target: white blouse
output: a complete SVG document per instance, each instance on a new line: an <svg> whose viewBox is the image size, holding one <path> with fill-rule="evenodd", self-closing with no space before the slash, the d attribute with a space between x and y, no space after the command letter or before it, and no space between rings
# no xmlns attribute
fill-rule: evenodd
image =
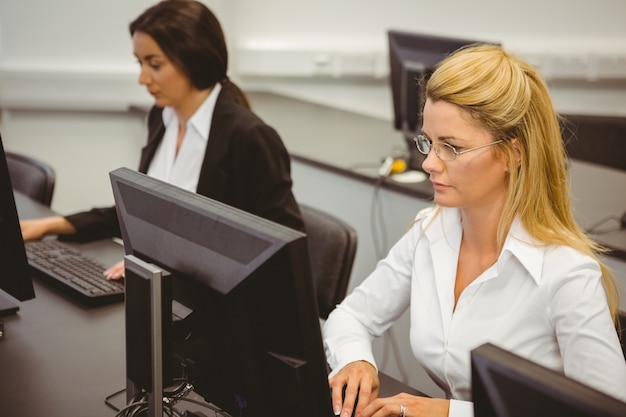
<svg viewBox="0 0 626 417"><path fill-rule="evenodd" d="M147 175L196 193L200 173L206 150L214 110L221 88L221 84L217 83L209 95L187 122L186 132L177 156L176 151L179 121L172 107L165 107L161 113L166 130L163 138L157 149L148 169Z"/></svg>
<svg viewBox="0 0 626 417"><path fill-rule="evenodd" d="M326 353L333 373L354 360L366 360L375 365L371 347L372 339L382 334L410 307L410 343L414 356L451 400L449 416L472 416L470 350L489 342L550 368L563 371L567 376L626 401L626 364L610 314L598 264L591 258L569 247L533 244L534 240L517 221L513 224L497 262L467 286L454 307L454 290L457 262L462 233L459 210L445 207L437 217L434 207L419 212L413 227L395 245L365 281L360 285L331 313L323 328Z"/></svg>

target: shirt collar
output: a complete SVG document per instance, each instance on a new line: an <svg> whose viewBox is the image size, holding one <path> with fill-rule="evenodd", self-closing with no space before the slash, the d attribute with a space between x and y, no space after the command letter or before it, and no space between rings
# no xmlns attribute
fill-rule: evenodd
<svg viewBox="0 0 626 417"><path fill-rule="evenodd" d="M542 271L545 253L545 245L534 238L529 234L518 219L515 219L511 227L507 237L498 263L504 262L509 256L514 256L524 267L537 285L541 285L542 279Z"/></svg>
<svg viewBox="0 0 626 417"><path fill-rule="evenodd" d="M518 218L512 224L497 262L496 267L498 271L502 270L506 262L512 257L516 258L536 283L540 286L542 279L542 270L545 253L545 245L533 238L522 225ZM435 209L430 210L424 219L425 234L431 244L440 244L444 242L451 248L459 249L462 232L459 208L442 208L438 218L433 218L439 210Z"/></svg>
<svg viewBox="0 0 626 417"><path fill-rule="evenodd" d="M210 93L204 101L189 120L188 125L194 128L202 139L208 140L213 112L220 92L222 88L222 84L218 82L214 86ZM173 108L168 106L163 109L162 116L163 122L166 127L171 123L178 120Z"/></svg>

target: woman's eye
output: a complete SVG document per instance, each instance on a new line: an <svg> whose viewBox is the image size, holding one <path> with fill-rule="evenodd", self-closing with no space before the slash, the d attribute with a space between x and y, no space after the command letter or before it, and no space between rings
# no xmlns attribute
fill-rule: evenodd
<svg viewBox="0 0 626 417"><path fill-rule="evenodd" d="M464 148L456 146L452 145L448 145L456 152L459 152Z"/></svg>

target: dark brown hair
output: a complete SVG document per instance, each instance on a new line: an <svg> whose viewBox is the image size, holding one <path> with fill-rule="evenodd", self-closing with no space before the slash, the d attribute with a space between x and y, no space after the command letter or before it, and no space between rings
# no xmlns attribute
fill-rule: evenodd
<svg viewBox="0 0 626 417"><path fill-rule="evenodd" d="M164 53L177 69L187 76L193 86L199 89L207 89L219 82L233 91L239 103L249 108L249 103L244 93L233 83L227 77L228 61L228 54L224 34L217 18L204 4L194 0L163 0L147 9L130 24L129 28L131 36L136 32L142 32L152 37Z"/></svg>

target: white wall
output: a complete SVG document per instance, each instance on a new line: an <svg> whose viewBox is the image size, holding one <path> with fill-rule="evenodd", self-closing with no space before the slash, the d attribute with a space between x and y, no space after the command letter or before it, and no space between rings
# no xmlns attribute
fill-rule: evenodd
<svg viewBox="0 0 626 417"><path fill-rule="evenodd" d="M516 3L493 0L464 1L386 0L299 1L281 0L205 0L222 21L230 47L232 76L246 87L270 89L386 118L390 117L389 93L386 83L386 32L389 28L497 41L537 64L548 78L573 77L574 83L555 82L553 89L557 105L562 111L626 114L626 27L623 23L626 5L622 0L587 0L555 1L531 0ZM1 0L0 5L0 107L34 105L123 109L130 104L145 104L149 99L135 83L136 71L126 25L152 0L113 1L81 0ZM373 70L368 76L351 77L349 70L337 79L335 68L345 68L346 63L362 68L372 66ZM619 79L608 84L595 81L604 78ZM291 77L271 77L277 74L291 74Z"/></svg>
<svg viewBox="0 0 626 417"><path fill-rule="evenodd" d="M294 2L287 0L235 0L233 3L237 17L233 23L239 39L245 42L257 39L275 39L296 44L302 39L310 43L328 46L336 44L337 39L357 41L382 47L385 41L382 35L387 28L394 28L459 36L471 36L500 39L506 43L531 44L543 48L556 41L567 44L580 41L594 43L603 39L616 40L626 35L623 20L624 3L620 0L600 0L593 2L582 0L558 1L529 0L518 3L494 0L455 1L405 0L323 0Z"/></svg>
<svg viewBox="0 0 626 417"><path fill-rule="evenodd" d="M52 2L44 0L1 0L0 5L0 30L2 34L2 42L0 60L3 64L17 64L68 67L74 65L81 67L102 67L135 65L128 30L129 23L145 9L156 2L152 0L113 1L91 0L59 0ZM219 17L224 13L224 0L206 1Z"/></svg>
<svg viewBox="0 0 626 417"><path fill-rule="evenodd" d="M482 38L500 41L506 46L523 52L624 53L626 49L626 29L622 22L626 6L622 0L599 0L592 2L584 0L556 1L529 0L517 3L494 0L455 0L438 2L422 0L328 0L304 1L276 0L205 0L221 20L233 45L237 47L252 45L290 45L293 49L359 47L380 51L386 47L385 30L392 28L446 35ZM133 62L127 31L129 21L154 2L150 0L121 1L83 0L60 0L53 2L41 0L3 0L0 4L0 26L2 35L1 60L5 63L103 65L119 64L127 65Z"/></svg>
<svg viewBox="0 0 626 417"><path fill-rule="evenodd" d="M620 0L583 1L550 1L534 0L519 2L490 0L462 1L391 0L387 1L329 0L306 2L240 0L234 2L233 21L236 50L242 76L249 86L264 88L388 119L391 115L387 83L375 83L386 74L387 29L396 29L499 42L537 65L552 82L553 97L558 108L565 112L626 114L626 26L622 24L626 11L626 3ZM338 89L333 74L346 74L342 69L345 59L352 63L359 58L363 68L372 65L371 75L357 80L345 75ZM256 76L265 73L268 68L285 75L321 74L315 82L301 82L300 76L290 80ZM602 73L614 75L605 78L619 78L621 82L605 85L591 80L602 79ZM556 78L573 78L576 83L564 83Z"/></svg>

